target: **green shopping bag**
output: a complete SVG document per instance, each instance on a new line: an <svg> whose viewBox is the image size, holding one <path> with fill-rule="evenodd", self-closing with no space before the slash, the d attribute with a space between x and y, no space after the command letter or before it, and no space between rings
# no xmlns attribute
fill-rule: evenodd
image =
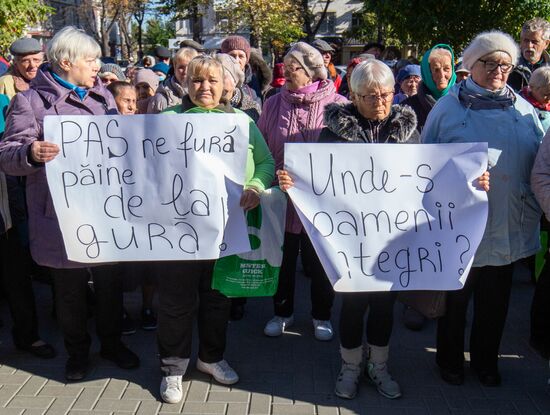
<svg viewBox="0 0 550 415"><path fill-rule="evenodd" d="M287 200L283 192L274 187L262 192L260 205L247 213L247 220L251 251L218 259L214 268L212 283L212 288L218 290L228 297L246 297L273 296L277 289L279 272L282 261L282 253Z"/></svg>

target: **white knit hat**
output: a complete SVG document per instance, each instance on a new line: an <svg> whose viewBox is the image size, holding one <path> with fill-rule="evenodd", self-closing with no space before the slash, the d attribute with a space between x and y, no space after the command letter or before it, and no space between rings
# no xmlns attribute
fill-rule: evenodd
<svg viewBox="0 0 550 415"><path fill-rule="evenodd" d="M327 71L324 65L323 57L319 51L312 46L304 42L297 42L291 47L286 56L294 58L304 69L307 74L314 81L327 79Z"/></svg>
<svg viewBox="0 0 550 415"><path fill-rule="evenodd" d="M503 32L494 30L496 31L483 32L477 35L463 53L463 67L468 70L471 70L474 64L482 57L488 54L499 51L506 53L511 57L512 64L516 64L520 53L518 45L511 36Z"/></svg>
<svg viewBox="0 0 550 415"><path fill-rule="evenodd" d="M232 78L236 87L241 87L243 84L245 79L245 75L240 66L238 62L231 56L227 54L223 53L219 53L214 57L221 63L224 68L225 73L228 73Z"/></svg>

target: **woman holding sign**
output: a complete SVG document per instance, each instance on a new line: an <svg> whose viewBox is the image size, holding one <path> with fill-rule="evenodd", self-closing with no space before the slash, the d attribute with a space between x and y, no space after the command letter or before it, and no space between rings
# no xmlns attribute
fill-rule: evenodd
<svg viewBox="0 0 550 415"><path fill-rule="evenodd" d="M283 167L285 143L304 142L308 143L317 142L323 126L323 113L326 105L336 102L345 102L345 98L337 94L333 82L327 79L327 73L321 52L304 42L297 42L289 51L284 59L284 74L286 82L280 93L269 98L265 103L257 125L264 135L276 162L277 170ZM304 265L311 269L311 294L314 335L318 340L327 341L332 339L333 331L330 318L334 295L332 287L291 203L288 203L282 263L279 276L279 286L274 298L274 317L264 326L264 334L271 337L281 336L285 330L293 324L295 278L297 258L301 247Z"/></svg>
<svg viewBox="0 0 550 415"><path fill-rule="evenodd" d="M473 294L474 310L470 340L470 366L476 373L481 383L487 386L498 386L501 382L498 366L498 353L509 304L514 262L535 254L539 249L539 225L541 213L530 187L530 173L544 132L533 107L515 93L506 83L519 57L518 47L510 35L497 31L480 33L463 52L463 66L471 72L471 77L453 87L429 113L422 135L423 143L488 142L489 168L491 172L491 190L488 194L489 214L485 232L474 258L474 262L463 289L447 293L447 313L438 320L436 359L443 381L457 386L464 382L464 335L468 305Z"/></svg>
<svg viewBox="0 0 550 415"><path fill-rule="evenodd" d="M352 103L332 104L327 106L324 115L325 127L321 132L319 142L334 143L395 143L418 142L419 136L416 130L416 116L409 106L392 105L395 81L391 69L380 61L367 59L356 66L350 78L351 96ZM389 344L393 323L393 310L397 292L358 293L342 293L342 308L340 318L340 335L342 366L336 382L335 391L337 396L347 399L353 399L357 392L363 357L363 331L365 312L370 308L366 327L367 341L367 375L375 383L380 394L391 399L401 397L400 386L393 380L387 369L389 350ZM278 170L280 188L287 190L292 184L292 180L286 171Z"/></svg>
<svg viewBox="0 0 550 415"><path fill-rule="evenodd" d="M38 264L50 267L53 276L56 301L57 318L63 332L65 345L69 356L65 371L66 380L82 380L90 369L88 356L91 340L87 330L88 313L86 296L90 275L88 265L68 260L59 225L48 186L44 164L54 159L59 152L58 146L45 140L43 133L43 120L46 115L92 115L117 114L116 104L111 94L103 85L97 76L99 69L98 62L101 52L99 45L87 34L73 27L66 27L57 33L47 45L47 63L41 66L29 90L15 96L8 115L4 140L0 144L0 169L11 175L26 176L26 190L29 219L30 245L32 256ZM122 288L111 264L91 268L96 299L95 310L97 331L101 344L101 356L116 363L119 367L128 369L139 367L139 358L120 341L122 312Z"/></svg>
<svg viewBox="0 0 550 415"><path fill-rule="evenodd" d="M167 262L163 268L163 274L159 279L158 343L163 375L160 388L161 398L168 403L178 403L183 397L182 377L185 373L189 364L194 317L197 313L199 338L199 349L197 367L199 371L212 375L217 382L228 385L238 382L239 377L224 358L227 325L230 311L230 300L217 290L212 289L212 274L215 261L187 261L183 262ZM224 90L224 68L219 60L209 56L197 56L189 63L187 81L188 95L184 97L181 105L169 109L167 113L242 113L229 105L222 97ZM240 204L244 210L254 209L260 202L261 192L272 183L274 175L274 161L262 136L253 121L249 117L249 139L245 189L241 197Z"/></svg>

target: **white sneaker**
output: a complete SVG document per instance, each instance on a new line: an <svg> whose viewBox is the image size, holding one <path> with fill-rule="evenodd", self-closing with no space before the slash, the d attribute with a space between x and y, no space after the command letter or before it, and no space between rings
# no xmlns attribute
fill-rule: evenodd
<svg viewBox="0 0 550 415"><path fill-rule="evenodd" d="M316 339L322 341L328 341L332 339L333 335L333 329L330 320L319 320L313 319L314 333Z"/></svg>
<svg viewBox="0 0 550 415"><path fill-rule="evenodd" d="M239 381L239 377L237 373L230 367L226 360L222 360L218 362L214 363L206 363L198 359L197 362L197 369L202 372L211 375L218 382L222 384L229 385L237 383Z"/></svg>
<svg viewBox="0 0 550 415"><path fill-rule="evenodd" d="M183 395L182 380L182 376L175 375L177 376L169 376L163 377L160 386L160 395L163 401L170 404L174 404L180 402L182 399Z"/></svg>
<svg viewBox="0 0 550 415"><path fill-rule="evenodd" d="M264 328L264 334L270 337L276 337L281 336L285 329L293 325L294 321L293 316L287 318L278 316L274 316L270 321L268 321Z"/></svg>
<svg viewBox="0 0 550 415"><path fill-rule="evenodd" d="M335 389L335 393L338 397L346 399L352 399L356 396L358 387L359 379L361 372L361 366L356 364L348 363L342 361L342 366L340 372L336 381Z"/></svg>
<svg viewBox="0 0 550 415"><path fill-rule="evenodd" d="M374 382L377 387L378 392L382 395L390 399L400 398L401 394L400 388L397 382L394 381L388 371L386 363L368 363L367 368L367 373L370 379Z"/></svg>

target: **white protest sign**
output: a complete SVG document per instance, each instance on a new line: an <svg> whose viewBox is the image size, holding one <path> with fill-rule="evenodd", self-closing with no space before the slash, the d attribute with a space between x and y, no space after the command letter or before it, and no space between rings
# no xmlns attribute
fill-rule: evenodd
<svg viewBox="0 0 550 415"><path fill-rule="evenodd" d="M46 164L47 179L69 259L84 263L118 261L129 261L213 259L250 250L245 217L239 203L244 183L248 144L248 118L241 114L163 114L159 115L109 116L47 116L44 121L45 139L59 145L60 153L54 160Z"/></svg>
<svg viewBox="0 0 550 415"><path fill-rule="evenodd" d="M350 292L404 290L455 290L463 287L477 248L483 235L488 213L487 195L471 183L487 169L487 143L449 144L318 144L285 144L285 166L296 184L288 191L303 224L336 291Z"/></svg>

